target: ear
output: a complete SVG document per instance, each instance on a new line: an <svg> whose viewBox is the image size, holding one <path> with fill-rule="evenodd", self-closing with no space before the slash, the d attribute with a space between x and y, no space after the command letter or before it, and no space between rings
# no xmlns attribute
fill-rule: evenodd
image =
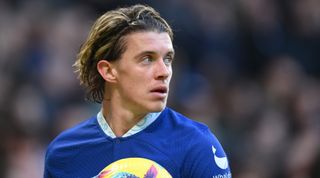
<svg viewBox="0 0 320 178"><path fill-rule="evenodd" d="M112 64L108 61L104 60L100 60L97 64L97 69L100 74L104 80L108 82L113 83L116 81L116 73L115 69L114 69Z"/></svg>

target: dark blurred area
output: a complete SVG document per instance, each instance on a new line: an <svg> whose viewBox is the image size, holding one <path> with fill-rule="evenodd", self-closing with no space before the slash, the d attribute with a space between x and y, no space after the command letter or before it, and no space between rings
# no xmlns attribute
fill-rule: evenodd
<svg viewBox="0 0 320 178"><path fill-rule="evenodd" d="M94 20L108 10L136 3L149 4L160 12L172 26L175 32L174 42L177 55L174 64L174 73L169 100L169 106L196 120L206 123L219 138L229 157L234 178L313 178L320 177L320 51L320 0L165 0L160 1L78 0L1 0L0 5L0 150L0 178L38 178L42 177L45 150L48 143L63 130L97 113L101 106L84 100L84 90L80 85L72 67L81 44L85 39Z"/></svg>

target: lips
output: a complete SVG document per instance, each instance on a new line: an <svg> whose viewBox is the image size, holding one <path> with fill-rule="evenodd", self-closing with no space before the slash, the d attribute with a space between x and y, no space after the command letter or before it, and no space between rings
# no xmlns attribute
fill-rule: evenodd
<svg viewBox="0 0 320 178"><path fill-rule="evenodd" d="M152 93L166 94L168 92L168 88L165 86L158 86L160 87L156 87L151 90Z"/></svg>

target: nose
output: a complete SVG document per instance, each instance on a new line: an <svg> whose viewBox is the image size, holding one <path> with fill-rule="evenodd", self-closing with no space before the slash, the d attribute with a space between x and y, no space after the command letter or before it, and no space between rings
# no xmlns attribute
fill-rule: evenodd
<svg viewBox="0 0 320 178"><path fill-rule="evenodd" d="M166 79L171 75L172 71L171 64L166 64L163 60L159 60L157 63L156 68L156 79L160 80L164 80Z"/></svg>

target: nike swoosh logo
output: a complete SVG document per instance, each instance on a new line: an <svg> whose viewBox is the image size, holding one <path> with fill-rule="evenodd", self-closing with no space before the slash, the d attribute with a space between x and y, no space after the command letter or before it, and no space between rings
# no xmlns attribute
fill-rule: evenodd
<svg viewBox="0 0 320 178"><path fill-rule="evenodd" d="M228 167L228 162L227 157L220 157L216 156L216 149L213 145L212 147L212 149L214 156L214 160L217 166L222 169L227 169Z"/></svg>

